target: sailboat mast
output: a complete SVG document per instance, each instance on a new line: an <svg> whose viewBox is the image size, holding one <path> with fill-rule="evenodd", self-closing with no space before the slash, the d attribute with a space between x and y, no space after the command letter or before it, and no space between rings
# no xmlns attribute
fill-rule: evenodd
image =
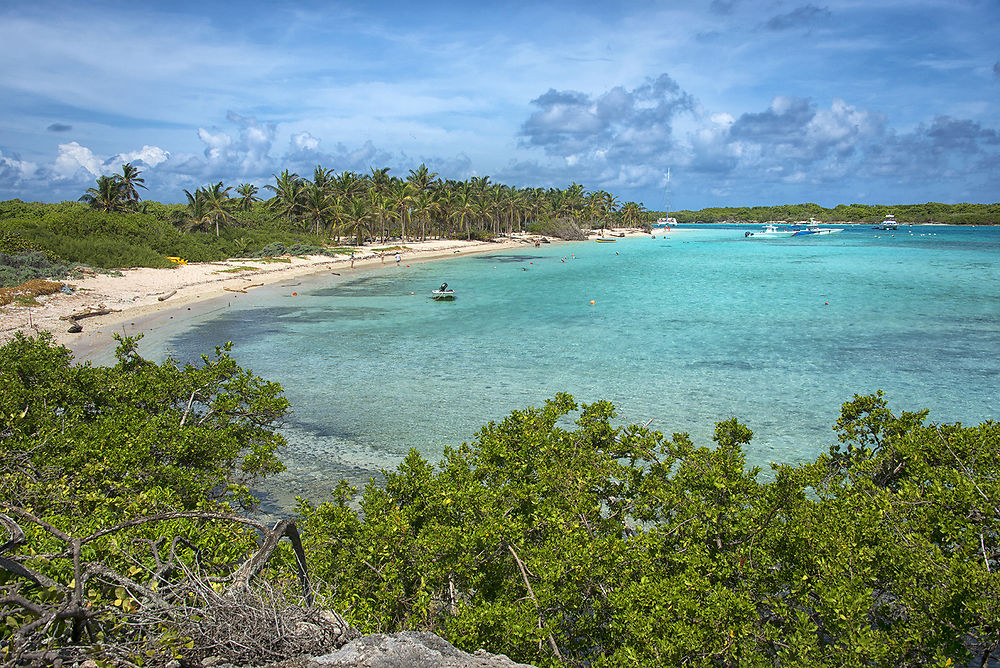
<svg viewBox="0 0 1000 668"><path fill-rule="evenodd" d="M671 180L670 167L668 167L666 178L666 216L664 217L670 218L671 193Z"/></svg>

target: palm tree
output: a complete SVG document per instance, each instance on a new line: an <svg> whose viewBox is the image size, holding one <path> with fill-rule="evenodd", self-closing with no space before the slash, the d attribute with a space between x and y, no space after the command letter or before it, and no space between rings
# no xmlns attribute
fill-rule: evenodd
<svg viewBox="0 0 1000 668"><path fill-rule="evenodd" d="M128 201L120 182L117 178L109 176L98 176L97 181L97 187L88 188L84 195L80 197L79 201L85 202L93 208L106 212L119 211L124 209Z"/></svg>
<svg viewBox="0 0 1000 668"><path fill-rule="evenodd" d="M239 185L236 189L237 194L241 196L237 206L238 210L243 211L249 211L254 202L261 201L261 198L256 196L259 191L257 187L251 184L244 183Z"/></svg>
<svg viewBox="0 0 1000 668"><path fill-rule="evenodd" d="M375 187L372 187L368 192L367 207L373 218L377 221L380 240L384 242L386 238L385 222L390 214L387 201L386 196Z"/></svg>
<svg viewBox="0 0 1000 668"><path fill-rule="evenodd" d="M187 197L187 203L184 211L174 212L173 216L174 222L183 225L185 231L190 230L203 225L207 225L208 221L206 213L205 200L202 188L198 188L193 195L189 190L184 190Z"/></svg>
<svg viewBox="0 0 1000 668"><path fill-rule="evenodd" d="M618 211L622 224L628 227L633 227L638 226L645 208L642 204L638 204L634 202L627 202Z"/></svg>
<svg viewBox="0 0 1000 668"><path fill-rule="evenodd" d="M475 207L473 199L468 191L458 190L451 203L452 207L451 215L458 220L460 231L464 224L467 229L468 240L471 240L471 219L475 211Z"/></svg>
<svg viewBox="0 0 1000 668"><path fill-rule="evenodd" d="M140 177L141 171L135 167L130 163L124 163L121 168L123 173L112 176L119 184L122 190L123 195L127 202L132 203L137 203L140 199L137 191L137 187L145 189L144 180Z"/></svg>
<svg viewBox="0 0 1000 668"><path fill-rule="evenodd" d="M355 199L361 196L364 192L366 188L366 179L355 172L351 171L344 171L332 177L332 186L335 192L339 193L342 199Z"/></svg>
<svg viewBox="0 0 1000 668"><path fill-rule="evenodd" d="M438 174L435 172L430 172L426 164L422 163L416 170L409 170L409 175L406 181L411 184L417 193L423 192L429 190L432 186Z"/></svg>
<svg viewBox="0 0 1000 668"><path fill-rule="evenodd" d="M334 185L333 169L326 169L318 165L314 169L314 177L311 183L318 188L328 193L333 189Z"/></svg>
<svg viewBox="0 0 1000 668"><path fill-rule="evenodd" d="M414 188L410 182L406 181L396 181L390 195L392 203L399 218L401 227L400 234L401 241L405 241L405 232L406 222L409 217L411 208L413 202Z"/></svg>
<svg viewBox="0 0 1000 668"><path fill-rule="evenodd" d="M228 194L232 187L224 187L221 181L211 186L201 189L204 201L206 219L210 222L214 223L216 236L219 237L220 233L220 223L228 223L235 220L230 211L231 201Z"/></svg>
<svg viewBox="0 0 1000 668"><path fill-rule="evenodd" d="M583 186L574 182L564 191L565 195L562 203L563 213L568 216L577 219L579 222L580 213L584 208L584 198L585 190Z"/></svg>
<svg viewBox="0 0 1000 668"><path fill-rule="evenodd" d="M368 235L364 233L370 234L371 230L369 223L373 215L365 200L360 198L349 200L348 204L346 225L348 231L355 237L355 242L359 245L363 243L363 238Z"/></svg>
<svg viewBox="0 0 1000 668"><path fill-rule="evenodd" d="M421 227L421 241L426 240L426 225L432 215L440 210L438 199L433 191L423 191L418 193L414 200L413 211L420 223Z"/></svg>
<svg viewBox="0 0 1000 668"><path fill-rule="evenodd" d="M290 222L296 218L301 207L301 200L304 189L303 181L297 174L289 172L286 168L280 175L273 175L276 181L275 185L268 185L264 187L275 192L275 197L269 200L269 206L277 210Z"/></svg>
<svg viewBox="0 0 1000 668"><path fill-rule="evenodd" d="M318 186L314 180L306 186L301 201L301 216L307 221L311 222L314 227L314 233L319 237L323 226L330 218L336 215L338 207L335 198L324 187Z"/></svg>
<svg viewBox="0 0 1000 668"><path fill-rule="evenodd" d="M391 179L388 174L391 168L384 168L376 169L373 167L370 169L371 173L367 178L372 184L373 188L381 192L386 190Z"/></svg>

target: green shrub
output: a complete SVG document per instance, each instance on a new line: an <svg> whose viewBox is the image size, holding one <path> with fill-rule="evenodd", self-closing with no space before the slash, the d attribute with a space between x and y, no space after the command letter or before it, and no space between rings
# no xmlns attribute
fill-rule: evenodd
<svg viewBox="0 0 1000 668"><path fill-rule="evenodd" d="M16 286L33 279L53 278L64 276L69 270L68 265L58 262L53 262L45 253L35 250L15 253L0 252L0 287L9 286Z"/></svg>

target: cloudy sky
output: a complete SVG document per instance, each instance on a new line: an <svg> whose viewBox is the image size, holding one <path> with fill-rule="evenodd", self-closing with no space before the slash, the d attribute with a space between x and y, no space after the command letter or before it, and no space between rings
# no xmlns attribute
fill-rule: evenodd
<svg viewBox="0 0 1000 668"><path fill-rule="evenodd" d="M76 200L96 179L130 161L143 170L152 200L181 202L184 190L215 182L267 184L285 167L307 177L317 164L339 171L389 167L399 177L423 162L446 179L485 176L508 185L564 187L575 182L662 210L667 204L666 171L672 209L811 202L830 207L839 203L1000 202L1000 4L997 0L595 0L517 2L199 1L153 2L0 0L0 199Z"/></svg>

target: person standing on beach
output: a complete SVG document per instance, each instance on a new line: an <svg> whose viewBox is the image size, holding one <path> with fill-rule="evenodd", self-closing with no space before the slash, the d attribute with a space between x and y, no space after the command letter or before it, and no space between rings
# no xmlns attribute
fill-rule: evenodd
<svg viewBox="0 0 1000 668"><path fill-rule="evenodd" d="M385 258L385 252L383 251L380 252L381 263L384 264Z"/></svg>
<svg viewBox="0 0 1000 668"><path fill-rule="evenodd" d="M395 255L395 261L397 266L399 266L401 258L399 253L397 252Z"/></svg>
<svg viewBox="0 0 1000 668"><path fill-rule="evenodd" d="M350 257L351 263L351 269L354 269L355 260L355 256L354 252L352 252Z"/></svg>

